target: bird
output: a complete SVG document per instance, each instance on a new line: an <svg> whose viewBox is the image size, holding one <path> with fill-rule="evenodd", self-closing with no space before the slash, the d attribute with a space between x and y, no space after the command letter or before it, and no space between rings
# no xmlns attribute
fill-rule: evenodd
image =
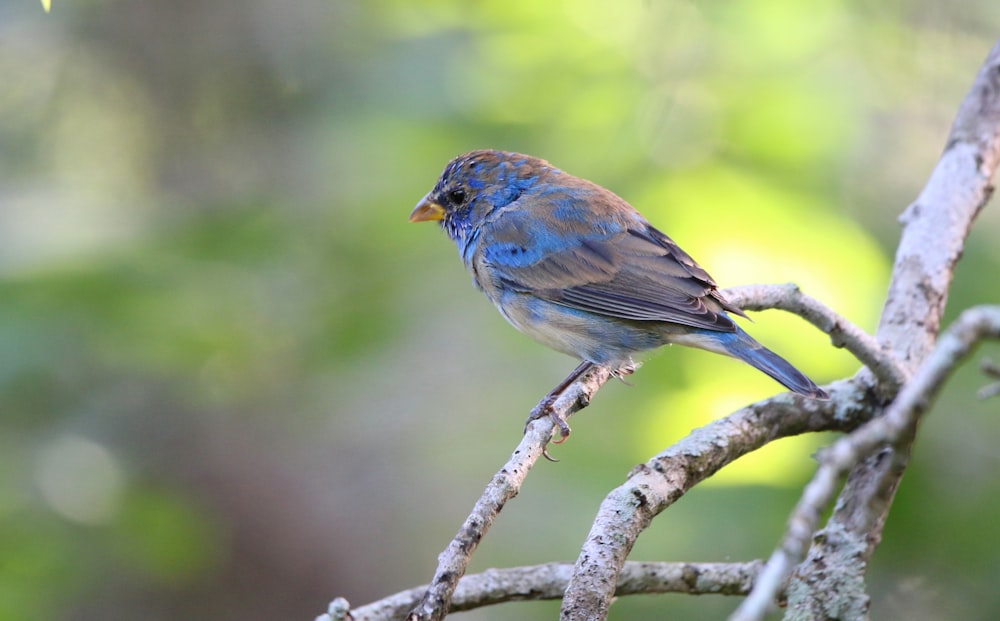
<svg viewBox="0 0 1000 621"><path fill-rule="evenodd" d="M636 369L635 356L671 343L697 348L739 359L769 376L793 392L814 399L828 399L827 393L784 359L759 343L736 324L731 316L748 317L721 294L713 278L683 250L620 196L601 186L558 169L542 159L523 154L497 150L475 150L451 159L435 184L410 213L409 222L437 221L456 246L473 282L512 326L547 347L582 360L579 366L533 412L528 422L549 412L566 440L570 432L565 420L553 415L551 404L562 390L594 365L605 367L620 378Z"/></svg>

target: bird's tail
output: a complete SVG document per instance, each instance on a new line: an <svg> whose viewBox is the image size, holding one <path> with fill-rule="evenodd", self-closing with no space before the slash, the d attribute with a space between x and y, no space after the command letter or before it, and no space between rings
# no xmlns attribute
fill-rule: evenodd
<svg viewBox="0 0 1000 621"><path fill-rule="evenodd" d="M826 399L830 396L811 380L782 358L759 343L736 325L736 332L724 332L701 330L689 336L694 338L673 340L681 344L691 345L733 357L745 362L769 376L793 392L812 398Z"/></svg>

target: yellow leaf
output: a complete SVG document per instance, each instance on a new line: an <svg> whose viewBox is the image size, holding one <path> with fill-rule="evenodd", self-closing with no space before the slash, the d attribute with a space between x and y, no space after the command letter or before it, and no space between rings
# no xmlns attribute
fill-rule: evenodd
<svg viewBox="0 0 1000 621"><path fill-rule="evenodd" d="M41 3L46 13L50 12L51 6L51 0L41 0Z"/></svg>

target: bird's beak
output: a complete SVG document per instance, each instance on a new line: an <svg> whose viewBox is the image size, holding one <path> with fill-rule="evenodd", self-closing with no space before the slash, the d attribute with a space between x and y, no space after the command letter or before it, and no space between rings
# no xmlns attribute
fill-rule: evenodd
<svg viewBox="0 0 1000 621"><path fill-rule="evenodd" d="M428 194L419 202L409 216L409 222L438 221L443 220L445 215L445 210L441 205L433 201Z"/></svg>

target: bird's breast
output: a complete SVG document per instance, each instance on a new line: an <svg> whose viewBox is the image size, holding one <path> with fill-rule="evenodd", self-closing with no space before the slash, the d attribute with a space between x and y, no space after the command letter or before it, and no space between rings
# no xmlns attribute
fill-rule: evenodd
<svg viewBox="0 0 1000 621"><path fill-rule="evenodd" d="M634 354L661 346L666 343L657 324L624 321L564 306L532 295L511 290L502 290L495 303L498 309L508 322L520 331L540 343L554 350L588 361L614 368L630 362Z"/></svg>

